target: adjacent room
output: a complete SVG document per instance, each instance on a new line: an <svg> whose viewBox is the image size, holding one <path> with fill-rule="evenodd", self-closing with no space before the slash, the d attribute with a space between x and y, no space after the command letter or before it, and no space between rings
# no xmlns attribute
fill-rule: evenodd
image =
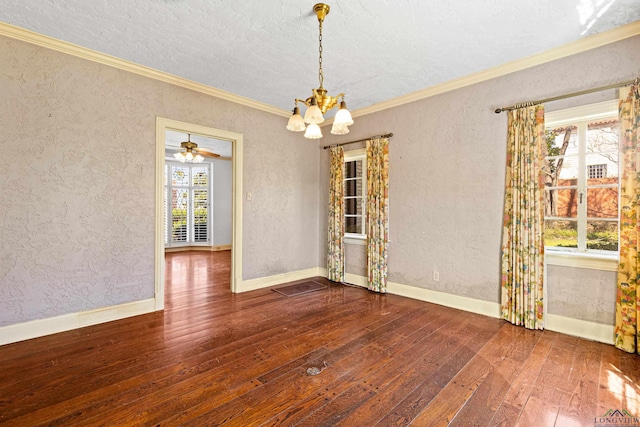
<svg viewBox="0 0 640 427"><path fill-rule="evenodd" d="M333 426L446 425L561 426L640 425L640 378L637 192L640 114L640 3L636 0L571 0L532 2L360 2L148 0L100 2L39 0L22 2L0 0L0 319L0 426L71 425L288 425Z"/></svg>

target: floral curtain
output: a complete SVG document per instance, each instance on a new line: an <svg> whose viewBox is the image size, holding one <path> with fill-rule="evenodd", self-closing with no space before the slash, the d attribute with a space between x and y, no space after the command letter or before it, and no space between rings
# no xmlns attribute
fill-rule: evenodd
<svg viewBox="0 0 640 427"><path fill-rule="evenodd" d="M546 145L544 129L544 107L540 105L527 105L508 112L508 123L507 157L502 246L501 303L502 317L516 325L522 325L530 329L543 329L543 282L544 248L543 230L544 224L544 180L543 167L545 163Z"/></svg>
<svg viewBox="0 0 640 427"><path fill-rule="evenodd" d="M386 293L387 281L388 235L388 218L389 206L388 191L389 187L388 176L388 148L389 142L387 138L377 138L366 141L367 160L367 206L366 213L367 243L367 270L368 278L367 282L369 290L381 293Z"/></svg>
<svg viewBox="0 0 640 427"><path fill-rule="evenodd" d="M330 148L330 178L329 201L328 230L328 248L327 261L328 279L333 281L340 282L344 281L344 214L344 149L340 146Z"/></svg>
<svg viewBox="0 0 640 427"><path fill-rule="evenodd" d="M638 217L640 213L637 202L640 194L640 165L638 161L640 152L638 145L640 122L640 84L637 79L634 85L620 89L619 117L621 129L621 159L622 167L620 189L620 253L617 284L615 337L615 346L627 352L640 354L638 343L640 336L638 325L640 298L637 290L638 284L639 251L638 242L640 222Z"/></svg>

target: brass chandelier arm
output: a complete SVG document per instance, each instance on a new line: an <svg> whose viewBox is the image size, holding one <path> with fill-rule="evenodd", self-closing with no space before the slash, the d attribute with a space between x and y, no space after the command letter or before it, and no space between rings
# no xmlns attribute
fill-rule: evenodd
<svg viewBox="0 0 640 427"><path fill-rule="evenodd" d="M323 114L327 111L333 109L337 105L339 96L344 96L344 94L340 94L334 97L327 94L325 89L320 88L318 89L313 89L313 97L315 97L319 108L320 108Z"/></svg>
<svg viewBox="0 0 640 427"><path fill-rule="evenodd" d="M335 107L339 99L345 97L345 93L341 93L335 96L325 95L327 94L318 93L318 89L313 89L313 95L310 97L304 100L296 98L294 102L298 102L302 103L307 106L307 107L311 105L311 100L314 96L318 104L322 109L322 106L327 106L326 110L323 111L323 113Z"/></svg>

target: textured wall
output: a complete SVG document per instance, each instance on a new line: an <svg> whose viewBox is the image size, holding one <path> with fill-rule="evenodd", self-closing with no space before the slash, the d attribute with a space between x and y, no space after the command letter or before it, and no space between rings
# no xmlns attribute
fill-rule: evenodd
<svg viewBox="0 0 640 427"><path fill-rule="evenodd" d="M615 318L616 278L618 272L567 267L563 266L550 265L547 272L549 283L547 296L549 301L547 309L549 314L552 314L614 326Z"/></svg>
<svg viewBox="0 0 640 427"><path fill-rule="evenodd" d="M367 277L367 248L365 245L351 244L345 244L345 257L346 271L349 273Z"/></svg>
<svg viewBox="0 0 640 427"><path fill-rule="evenodd" d="M230 245L232 242L232 162L228 160L213 159L213 164L213 223L213 245Z"/></svg>
<svg viewBox="0 0 640 427"><path fill-rule="evenodd" d="M0 37L0 206L0 326L149 298L154 295L155 121L158 116L241 133L244 141L244 190L254 193L254 200L244 204L243 280L318 266L318 149L300 136L285 130L286 119L267 113L5 37ZM22 154L17 161L9 154L19 149Z"/></svg>
<svg viewBox="0 0 640 427"><path fill-rule="evenodd" d="M640 73L640 36L450 92L384 111L356 118L349 135L325 138L324 144L353 140L381 133L394 132L390 147L390 231L389 280L414 287L423 288L495 302L499 301L500 252L506 143L506 114L494 114L495 108L533 99L538 99L631 79ZM549 292L549 307L553 307L554 313L600 322L609 322L613 308L608 306L608 315L599 303L586 298L575 300L570 309L567 300L573 292L582 289L601 289L608 293L615 278L610 274L586 274L567 268L551 268L548 275L549 289L567 286L562 292ZM323 213L320 219L320 265L326 265L326 212L328 189L328 153L324 151L320 163L320 203ZM353 258L360 256L358 249L347 248L348 272L358 274L363 270L352 265ZM590 103L616 97L614 91L587 97ZM554 104L555 109L574 105L584 99ZM432 272L435 267L440 272L440 282L434 282ZM566 275L582 278L567 283ZM587 319L576 314L580 310L589 314Z"/></svg>

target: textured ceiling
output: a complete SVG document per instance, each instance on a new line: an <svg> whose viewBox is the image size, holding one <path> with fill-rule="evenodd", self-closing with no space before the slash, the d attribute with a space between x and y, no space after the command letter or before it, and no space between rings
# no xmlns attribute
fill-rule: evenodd
<svg viewBox="0 0 640 427"><path fill-rule="evenodd" d="M318 84L318 27L313 8L315 1L291 0L0 0L0 21L21 27L284 109L292 109L294 98L307 98ZM323 25L323 53L324 85L332 96L345 91L350 110L355 110L554 48L640 19L640 0L440 0L436 1L404 0L334 0L329 3L331 10Z"/></svg>

